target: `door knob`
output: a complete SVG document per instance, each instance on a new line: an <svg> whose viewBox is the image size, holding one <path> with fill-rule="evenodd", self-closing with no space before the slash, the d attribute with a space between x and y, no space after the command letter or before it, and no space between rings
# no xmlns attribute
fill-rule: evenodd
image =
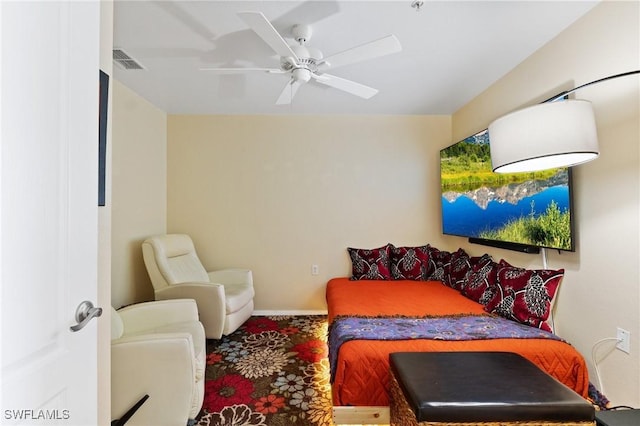
<svg viewBox="0 0 640 426"><path fill-rule="evenodd" d="M75 318L78 324L70 327L71 332L76 332L80 330L85 327L88 322L93 318L101 316L102 312L102 308L96 307L89 301L84 301L76 308Z"/></svg>

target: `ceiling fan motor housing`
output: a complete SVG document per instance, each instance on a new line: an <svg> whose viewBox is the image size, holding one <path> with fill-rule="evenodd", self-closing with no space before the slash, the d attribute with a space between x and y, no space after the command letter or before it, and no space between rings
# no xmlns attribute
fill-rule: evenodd
<svg viewBox="0 0 640 426"><path fill-rule="evenodd" d="M282 58L281 62L283 69L287 71L292 70L293 74L293 80L301 82L307 82L311 77L311 73L317 72L317 62L322 58L322 54L318 49L301 45L295 45L290 47L298 58L297 61L293 58Z"/></svg>

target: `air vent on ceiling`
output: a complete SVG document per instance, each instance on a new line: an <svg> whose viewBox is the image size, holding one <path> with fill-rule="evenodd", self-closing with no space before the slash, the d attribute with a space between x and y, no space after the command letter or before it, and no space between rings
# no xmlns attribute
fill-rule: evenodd
<svg viewBox="0 0 640 426"><path fill-rule="evenodd" d="M127 70L138 70L145 68L125 52L121 49L115 48L113 50L113 60L119 65L123 68Z"/></svg>

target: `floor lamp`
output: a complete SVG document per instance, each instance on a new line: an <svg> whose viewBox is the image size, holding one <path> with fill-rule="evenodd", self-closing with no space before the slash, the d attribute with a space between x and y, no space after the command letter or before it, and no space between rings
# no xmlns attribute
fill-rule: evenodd
<svg viewBox="0 0 640 426"><path fill-rule="evenodd" d="M591 103L585 100L566 99L566 96L584 87L613 79L640 73L640 69L610 76L581 85L575 88L561 93L539 104L510 113L495 120L488 126L492 167L493 171L498 173L528 172L561 167L573 166L598 158L599 152L594 112Z"/></svg>
<svg viewBox="0 0 640 426"><path fill-rule="evenodd" d="M573 89L561 93L539 104L510 113L493 121L488 127L493 171L499 173L528 172L560 167L569 167L590 161L598 157L599 151L594 113L590 102L583 100L568 100L566 96L584 87L617 78L640 74L640 69L610 76L581 85ZM596 345L606 341L620 341L620 338L606 338L594 343L592 350L592 357L601 392L604 392L594 352ZM617 413L613 415L620 417L617 421L623 423L622 416L627 416L630 424L636 424L639 419L638 410L631 410L626 413ZM546 269L546 253L543 248L542 252L544 269Z"/></svg>

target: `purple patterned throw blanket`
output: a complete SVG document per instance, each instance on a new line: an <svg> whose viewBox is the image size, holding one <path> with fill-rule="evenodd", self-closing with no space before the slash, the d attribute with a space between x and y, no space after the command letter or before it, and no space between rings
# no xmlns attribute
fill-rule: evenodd
<svg viewBox="0 0 640 426"><path fill-rule="evenodd" d="M425 339L456 341L511 338L516 339L526 339L530 338L563 340L554 334L543 330L525 325L500 317L489 315L470 315L466 316L456 315L454 316L424 317L364 317L340 316L335 318L329 329L328 335L331 382L334 381L339 349L343 343L353 340L402 340Z"/></svg>

